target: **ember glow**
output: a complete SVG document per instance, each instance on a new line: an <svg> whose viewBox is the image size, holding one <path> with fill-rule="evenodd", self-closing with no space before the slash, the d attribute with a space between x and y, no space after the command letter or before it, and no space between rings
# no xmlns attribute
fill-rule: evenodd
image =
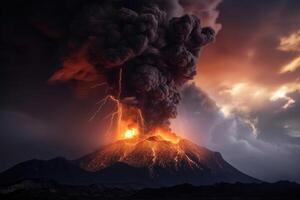
<svg viewBox="0 0 300 200"><path fill-rule="evenodd" d="M156 137L162 140L170 142L174 144L176 144L180 141L180 137L174 133L172 133L170 129L156 128L146 134L144 132L144 128L143 119L138 111L138 110L131 108L121 104L117 104L122 108L117 110L121 111L123 112L117 113L116 114L118 119L117 122L115 132L116 130L116 134L113 134L114 129L110 129L111 133L107 133L116 136L113 141L124 140L128 140L137 142L143 140L147 139L150 137Z"/></svg>
<svg viewBox="0 0 300 200"><path fill-rule="evenodd" d="M144 136L140 134L138 129L136 128L129 128L122 133L121 132L121 137L118 137L119 141L120 140L134 139L138 141L146 139L154 136L160 138L160 140L162 140L170 142L174 144L176 144L180 141L180 137L176 135L176 134L166 130L160 130L158 129Z"/></svg>
<svg viewBox="0 0 300 200"><path fill-rule="evenodd" d="M125 139L128 139L136 137L138 134L138 130L135 128L129 128L131 129L127 129L124 133L123 135Z"/></svg>
<svg viewBox="0 0 300 200"><path fill-rule="evenodd" d="M159 129L158 129L156 130L155 130L153 135L158 136L159 136L164 140L170 142L174 144L177 144L180 140L181 138L174 133L172 133L172 132Z"/></svg>
<svg viewBox="0 0 300 200"><path fill-rule="evenodd" d="M154 136L160 138L160 140L162 140L170 142L174 144L178 143L180 139L181 138L174 133L173 133L168 129L164 129L158 128L147 133L148 134L143 134L142 129L143 131L143 126L142 128L141 124L135 123L131 120L125 122L123 118L120 123L118 128L117 128L119 132L117 134L116 140L127 140L140 141Z"/></svg>

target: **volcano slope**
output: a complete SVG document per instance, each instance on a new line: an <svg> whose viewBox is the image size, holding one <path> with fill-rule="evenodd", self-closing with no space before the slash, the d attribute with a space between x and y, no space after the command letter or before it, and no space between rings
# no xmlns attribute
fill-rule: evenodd
<svg viewBox="0 0 300 200"><path fill-rule="evenodd" d="M96 151L77 160L68 160L60 158L45 161L41 160L33 160L21 163L0 174L0 184L9 184L26 179L46 179L58 181L60 183L77 185L82 184L104 184L107 186L126 185L142 187L154 187L169 186L186 183L197 185L208 185L221 182L230 183L240 182L243 183L256 183L260 181L242 173L233 167L223 159L220 153L211 151L203 147L201 147L185 139L179 139L176 141L167 140L158 135L139 140L132 139L120 140L105 146Z"/></svg>
<svg viewBox="0 0 300 200"><path fill-rule="evenodd" d="M79 159L75 162L82 168L88 171L94 172L109 171L108 179L121 179L129 181L131 179L122 171L122 167L137 169L132 173L139 174L145 178L145 184L151 184L163 186L175 185L184 183L188 183L196 185L206 185L221 182L231 183L238 182L247 183L259 181L242 173L233 167L223 159L220 153L211 151L203 147L197 145L186 139L168 140L158 135L152 136L145 139L137 141L133 140L121 140L106 146L93 153Z"/></svg>

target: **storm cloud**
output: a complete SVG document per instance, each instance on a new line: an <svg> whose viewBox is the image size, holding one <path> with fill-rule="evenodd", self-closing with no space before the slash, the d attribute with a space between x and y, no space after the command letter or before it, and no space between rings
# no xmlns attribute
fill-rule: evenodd
<svg viewBox="0 0 300 200"><path fill-rule="evenodd" d="M225 159L242 171L257 178L268 181L275 181L281 179L286 179L300 182L299 166L300 142L298 137L291 136L289 128L294 130L298 130L294 120L298 119L299 107L299 103L289 110L284 110L279 106L283 102L271 102L269 106L264 109L246 116L242 113L237 112L233 113L229 116L225 116L215 102L204 92L194 84L185 87L182 93L183 98L179 110L179 114L177 119L172 124L173 129L197 142L214 150L221 152ZM291 125L284 128L284 124L289 124Z"/></svg>

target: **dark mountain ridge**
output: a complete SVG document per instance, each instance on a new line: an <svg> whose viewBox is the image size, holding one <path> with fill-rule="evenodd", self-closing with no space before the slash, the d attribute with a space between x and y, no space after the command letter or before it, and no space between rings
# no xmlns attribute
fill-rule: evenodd
<svg viewBox="0 0 300 200"><path fill-rule="evenodd" d="M6 186L0 186L0 199L10 200L25 199L37 199L60 200L75 199L94 200L98 199L109 200L113 199L134 200L160 200L158 199L169 200L203 199L207 200L211 199L218 200L245 200L243 199L252 200L264 199L277 200L287 199L296 200L300 199L300 185L298 184L286 181L282 181L275 183L247 183L249 184L239 183L231 184L223 183L206 186L195 186L188 184L184 184L171 187L137 189L130 187L125 188L117 186L113 187L109 187L105 185L71 185L61 184L54 181L34 179L28 179Z"/></svg>

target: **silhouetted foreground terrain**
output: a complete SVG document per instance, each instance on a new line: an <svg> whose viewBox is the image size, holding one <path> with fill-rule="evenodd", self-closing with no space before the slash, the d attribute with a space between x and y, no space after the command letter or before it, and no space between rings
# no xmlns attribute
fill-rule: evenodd
<svg viewBox="0 0 300 200"><path fill-rule="evenodd" d="M133 187L122 187L116 188L100 185L80 186L62 185L53 181L39 180L24 180L8 186L0 186L0 199L12 200L19 199L25 200L28 199L58 200L65 199L80 200L99 199L103 200L108 199L129 199L133 200L152 199L168 199L172 200L181 199L236 199L234 200L241 199L289 199L300 199L300 185L295 183L288 182L266 183L262 183L244 184L240 183L232 184L217 184L210 186L198 186L198 187L187 184L180 185L172 187L145 189L138 190Z"/></svg>

